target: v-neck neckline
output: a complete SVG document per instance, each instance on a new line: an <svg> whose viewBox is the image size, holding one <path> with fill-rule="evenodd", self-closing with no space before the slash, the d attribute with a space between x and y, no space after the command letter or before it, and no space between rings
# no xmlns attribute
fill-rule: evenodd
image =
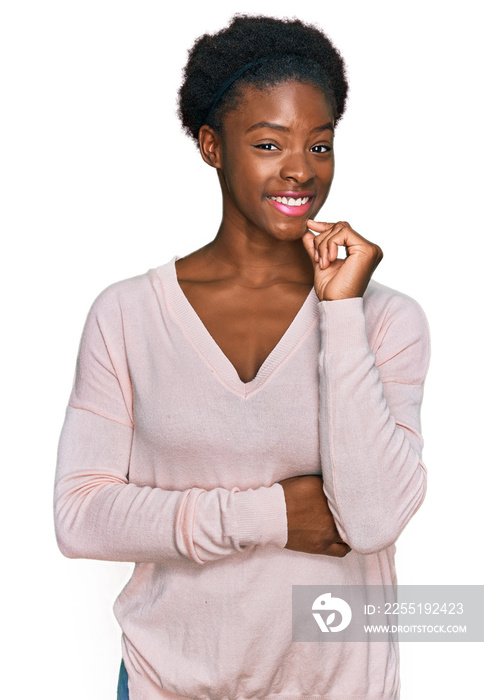
<svg viewBox="0 0 484 700"><path fill-rule="evenodd" d="M318 300L314 288L312 288L292 321L280 339L261 365L255 377L247 383L242 381L235 367L216 342L187 298L178 281L175 263L178 258L176 255L170 262L156 269L157 275L162 278L166 301L170 310L192 345L226 388L244 398L251 396L257 391L261 389L274 373L291 355L313 329L318 320Z"/></svg>

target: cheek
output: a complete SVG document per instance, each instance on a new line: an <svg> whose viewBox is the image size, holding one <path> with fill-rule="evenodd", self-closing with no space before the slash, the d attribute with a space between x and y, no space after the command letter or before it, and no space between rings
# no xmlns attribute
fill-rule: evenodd
<svg viewBox="0 0 484 700"><path fill-rule="evenodd" d="M334 157L320 164L319 168L317 168L316 172L318 177L323 181L327 182L329 180L330 182L333 178L335 169L335 163Z"/></svg>
<svg viewBox="0 0 484 700"><path fill-rule="evenodd" d="M225 174L228 189L232 197L238 201L261 201L266 195L268 191L268 183L271 178L271 172L266 163L262 163L257 159L247 159L230 165Z"/></svg>

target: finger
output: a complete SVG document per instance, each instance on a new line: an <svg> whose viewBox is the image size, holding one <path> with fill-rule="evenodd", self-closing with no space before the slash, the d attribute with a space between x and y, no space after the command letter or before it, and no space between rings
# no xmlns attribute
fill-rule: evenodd
<svg viewBox="0 0 484 700"><path fill-rule="evenodd" d="M307 225L319 230L314 239L313 243L317 251L318 255L313 257L317 263L319 258L319 266L323 270L330 266L338 257L338 246L345 247L347 256L351 255L351 253L360 250L366 254L371 253L372 256L380 260L382 256L381 250L359 234L345 221L339 221L335 223L315 222L309 219Z"/></svg>
<svg viewBox="0 0 484 700"><path fill-rule="evenodd" d="M337 245L335 254L332 250L332 257L328 256L328 251L325 242L333 233L334 224L330 224L330 229L326 232L315 235L310 231L308 231L303 235L302 240L306 250L314 263L319 265L322 269L326 269L332 260L337 258Z"/></svg>
<svg viewBox="0 0 484 700"><path fill-rule="evenodd" d="M314 244L318 252L321 269L325 269L338 257L338 245L332 242L334 233L332 228L329 232L315 236Z"/></svg>
<svg viewBox="0 0 484 700"><path fill-rule="evenodd" d="M339 221L334 223L322 224L323 229L318 222L318 226L320 226L320 231L317 235L318 239L322 239L341 231L347 231L349 235L351 233L358 237L360 235L354 231L348 223L343 221Z"/></svg>
<svg viewBox="0 0 484 700"><path fill-rule="evenodd" d="M302 241L305 248L310 258L315 265L319 262L319 256L317 248L315 246L315 241L316 237L311 231L307 231L302 237Z"/></svg>
<svg viewBox="0 0 484 700"><path fill-rule="evenodd" d="M339 543L334 543L329 546L327 550L327 555L342 558L352 550L346 543L342 542L341 543L337 542Z"/></svg>
<svg viewBox="0 0 484 700"><path fill-rule="evenodd" d="M334 227L334 223L326 222L317 222L314 220L309 219L308 221L307 219L307 224L308 228L315 231L320 233L329 230L333 225Z"/></svg>
<svg viewBox="0 0 484 700"><path fill-rule="evenodd" d="M335 248L337 252L337 246L343 246L348 248L355 245L364 247L370 245L368 241L361 236L352 229L336 223L334 229L325 236L321 242L329 248L334 254Z"/></svg>
<svg viewBox="0 0 484 700"><path fill-rule="evenodd" d="M314 228L315 236L315 245L317 248L322 241L333 233L334 233L336 224L332 223L325 223L317 222L317 228L311 224L311 228ZM309 221L308 224L309 227Z"/></svg>
<svg viewBox="0 0 484 700"><path fill-rule="evenodd" d="M323 263L322 269L326 269L328 267L338 259L339 250L339 246L345 247L348 255L348 250L343 243L341 243L336 234L332 234L326 237L325 237L318 247L319 255Z"/></svg>
<svg viewBox="0 0 484 700"><path fill-rule="evenodd" d="M327 229L315 235L315 246L319 247L321 243L326 240L339 230L338 224L330 224Z"/></svg>
<svg viewBox="0 0 484 700"><path fill-rule="evenodd" d="M337 259L338 255L338 246L333 237L330 237L327 242L328 258L330 262L332 262Z"/></svg>
<svg viewBox="0 0 484 700"><path fill-rule="evenodd" d="M325 269L330 262L327 255L326 246L326 242L331 236L334 232L333 230L334 224L329 224L330 228L325 231L315 235L313 233L313 245L316 251L316 255L314 256L315 262L319 262L321 269Z"/></svg>

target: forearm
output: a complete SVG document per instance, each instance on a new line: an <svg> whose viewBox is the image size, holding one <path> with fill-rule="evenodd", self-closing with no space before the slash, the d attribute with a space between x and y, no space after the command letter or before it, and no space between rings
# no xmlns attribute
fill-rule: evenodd
<svg viewBox="0 0 484 700"><path fill-rule="evenodd" d="M421 441L418 416L422 392L422 385L406 384L399 376L389 377L383 382L367 338L362 298L321 303L321 323L322 349L320 359L320 435L324 488L340 534L353 550L364 554L378 551L393 543L422 502L425 494L426 472L421 460Z"/></svg>
<svg viewBox="0 0 484 700"><path fill-rule="evenodd" d="M283 547L287 538L287 525L283 490L279 484L266 488L239 490L193 488L185 491L138 486L128 482L129 459L132 436L132 428L81 409L69 408L60 441L55 498L55 523L59 547L66 556L107 560L140 562L191 561L201 564L224 557L257 545L275 544Z"/></svg>

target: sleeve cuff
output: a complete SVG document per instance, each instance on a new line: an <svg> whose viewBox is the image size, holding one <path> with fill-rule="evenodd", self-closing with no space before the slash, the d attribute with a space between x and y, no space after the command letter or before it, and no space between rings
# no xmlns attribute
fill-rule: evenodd
<svg viewBox="0 0 484 700"><path fill-rule="evenodd" d="M286 544L288 535L287 528L287 515L283 487L277 482L270 487L261 487L257 489L250 489L236 493L235 498L236 515L239 533L239 544L244 545L265 545L272 544L282 547Z"/></svg>
<svg viewBox="0 0 484 700"><path fill-rule="evenodd" d="M368 342L362 296L354 298L319 302L320 318L320 324L325 352L332 353L364 348L368 348Z"/></svg>

